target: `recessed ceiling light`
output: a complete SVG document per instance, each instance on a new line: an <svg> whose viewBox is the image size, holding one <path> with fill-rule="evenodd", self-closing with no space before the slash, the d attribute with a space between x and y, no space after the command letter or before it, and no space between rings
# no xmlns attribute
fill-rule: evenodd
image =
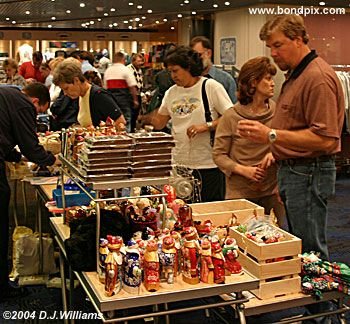
<svg viewBox="0 0 350 324"><path fill-rule="evenodd" d="M184 3L187 4L189 3L189 0L184 0Z"/></svg>
<svg viewBox="0 0 350 324"><path fill-rule="evenodd" d="M147 18L144 16L142 16L142 19L145 20Z"/></svg>
<svg viewBox="0 0 350 324"><path fill-rule="evenodd" d="M158 24L160 23L159 20L156 20L155 23Z"/></svg>
<svg viewBox="0 0 350 324"><path fill-rule="evenodd" d="M163 21L166 22L168 21L167 18L164 18Z"/></svg>
<svg viewBox="0 0 350 324"><path fill-rule="evenodd" d="M218 4L213 4L213 7L216 8L218 7Z"/></svg>
<svg viewBox="0 0 350 324"><path fill-rule="evenodd" d="M52 28L52 24L51 26L50 24L46 27L51 28Z"/></svg>
<svg viewBox="0 0 350 324"><path fill-rule="evenodd" d="M140 17L139 19L138 17L134 19L136 22L140 21Z"/></svg>
<svg viewBox="0 0 350 324"><path fill-rule="evenodd" d="M144 7L142 5L138 5L137 8L138 9L142 9Z"/></svg>
<svg viewBox="0 0 350 324"><path fill-rule="evenodd" d="M133 29L133 27L132 26L128 26L128 29Z"/></svg>
<svg viewBox="0 0 350 324"><path fill-rule="evenodd" d="M115 8L111 8L110 10L111 12L115 12L117 10Z"/></svg>
<svg viewBox="0 0 350 324"><path fill-rule="evenodd" d="M80 7L85 7L85 3L80 3Z"/></svg>
<svg viewBox="0 0 350 324"><path fill-rule="evenodd" d="M56 20L56 17L52 16L54 17L51 17L52 20Z"/></svg>
<svg viewBox="0 0 350 324"><path fill-rule="evenodd" d="M66 10L66 13L69 14L71 13L71 10Z"/></svg>
<svg viewBox="0 0 350 324"><path fill-rule="evenodd" d="M30 11L26 11L25 14L29 15L30 13Z"/></svg>
<svg viewBox="0 0 350 324"><path fill-rule="evenodd" d="M196 11L192 11L192 15L196 15Z"/></svg>
<svg viewBox="0 0 350 324"><path fill-rule="evenodd" d="M109 24L109 27L112 28L113 28L113 24Z"/></svg>
<svg viewBox="0 0 350 324"><path fill-rule="evenodd" d="M182 14L178 14L177 16L178 18L182 18Z"/></svg>
<svg viewBox="0 0 350 324"><path fill-rule="evenodd" d="M104 16L108 16L109 14L108 13L104 13Z"/></svg>
<svg viewBox="0 0 350 324"><path fill-rule="evenodd" d="M55 2L55 0L50 0L53 2Z"/></svg>
<svg viewBox="0 0 350 324"><path fill-rule="evenodd" d="M102 19L100 18L96 19L100 22Z"/></svg>
<svg viewBox="0 0 350 324"><path fill-rule="evenodd" d="M88 26L91 24L88 22L86 22L85 25Z"/></svg>
<svg viewBox="0 0 350 324"><path fill-rule="evenodd" d="M128 20L124 20L124 21L122 22L126 24L130 22Z"/></svg>
<svg viewBox="0 0 350 324"><path fill-rule="evenodd" d="M325 6L326 4L326 3L322 1L323 2L319 2L320 7L321 6Z"/></svg>
<svg viewBox="0 0 350 324"><path fill-rule="evenodd" d="M129 22L133 22L133 19L129 19Z"/></svg>
<svg viewBox="0 0 350 324"><path fill-rule="evenodd" d="M13 19L12 24L16 24L16 21L14 20Z"/></svg>
<svg viewBox="0 0 350 324"><path fill-rule="evenodd" d="M226 1L224 4L227 6L231 5L230 4L230 2Z"/></svg>
<svg viewBox="0 0 350 324"><path fill-rule="evenodd" d="M173 25L171 28L170 26L171 30L172 30L176 29L175 28Z"/></svg>
<svg viewBox="0 0 350 324"><path fill-rule="evenodd" d="M133 2L129 2L129 6L133 6L135 4Z"/></svg>
<svg viewBox="0 0 350 324"><path fill-rule="evenodd" d="M140 28L141 27L144 25L141 23L138 24Z"/></svg>
<svg viewBox="0 0 350 324"><path fill-rule="evenodd" d="M90 24L94 24L95 22L94 21L90 21Z"/></svg>
<svg viewBox="0 0 350 324"><path fill-rule="evenodd" d="M154 11L152 9L148 9L147 11L148 13L152 13Z"/></svg>
<svg viewBox="0 0 350 324"><path fill-rule="evenodd" d="M84 27L86 26L85 23L82 23L81 26Z"/></svg>
<svg viewBox="0 0 350 324"><path fill-rule="evenodd" d="M113 26L116 26L114 27L118 26L118 23L114 22L116 23L113 23Z"/></svg>
<svg viewBox="0 0 350 324"><path fill-rule="evenodd" d="M180 6L184 6L183 2L182 4L181 2Z"/></svg>

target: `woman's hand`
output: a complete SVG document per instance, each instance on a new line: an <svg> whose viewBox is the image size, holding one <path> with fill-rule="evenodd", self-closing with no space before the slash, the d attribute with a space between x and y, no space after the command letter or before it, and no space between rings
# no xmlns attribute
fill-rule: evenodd
<svg viewBox="0 0 350 324"><path fill-rule="evenodd" d="M198 134L203 133L208 131L208 126L205 124L202 124L198 125L194 125L190 126L187 130L187 135L189 138L193 138Z"/></svg>
<svg viewBox="0 0 350 324"><path fill-rule="evenodd" d="M274 162L275 164L275 158L274 158L272 153L270 152L271 153L267 153L259 165L259 167L260 167L265 170L270 167Z"/></svg>
<svg viewBox="0 0 350 324"><path fill-rule="evenodd" d="M246 178L255 182L259 182L263 180L266 174L265 170L258 166L249 166L239 165L236 171L237 171L237 173L245 177Z"/></svg>

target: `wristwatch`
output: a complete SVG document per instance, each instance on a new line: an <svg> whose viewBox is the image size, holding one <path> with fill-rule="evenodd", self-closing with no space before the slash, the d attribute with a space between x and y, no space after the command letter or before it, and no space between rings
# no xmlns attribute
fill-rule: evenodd
<svg viewBox="0 0 350 324"><path fill-rule="evenodd" d="M207 122L206 123L206 124L209 130L212 130L213 124L213 122L211 121Z"/></svg>
<svg viewBox="0 0 350 324"><path fill-rule="evenodd" d="M274 143L276 141L277 137L277 133L275 129L271 129L269 133L268 134L268 138L270 143Z"/></svg>

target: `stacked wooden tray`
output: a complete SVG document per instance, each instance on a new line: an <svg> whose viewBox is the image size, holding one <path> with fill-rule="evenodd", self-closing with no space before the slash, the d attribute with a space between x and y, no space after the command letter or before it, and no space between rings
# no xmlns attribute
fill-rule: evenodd
<svg viewBox="0 0 350 324"><path fill-rule="evenodd" d="M169 177L172 168L171 157L172 148L176 145L171 135L161 132L148 132L146 133L142 133L128 134L133 140L134 147L131 153L131 169L132 177L137 178L164 177Z"/></svg>
<svg viewBox="0 0 350 324"><path fill-rule="evenodd" d="M130 177L129 169L131 165L130 155L133 148L133 141L129 136L123 135L115 135L111 136L105 136L87 137L78 156L79 173L84 180L88 182L107 181L113 181L125 179Z"/></svg>

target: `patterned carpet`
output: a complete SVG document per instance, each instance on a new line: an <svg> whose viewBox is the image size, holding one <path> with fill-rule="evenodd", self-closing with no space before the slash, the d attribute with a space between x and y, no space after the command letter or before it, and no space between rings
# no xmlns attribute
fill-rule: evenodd
<svg viewBox="0 0 350 324"><path fill-rule="evenodd" d="M46 288L46 286L32 286L27 287L29 294L25 297L0 304L0 323L31 323L51 323L49 324L63 323L63 320L51 320L45 319L39 320L40 311L46 311L47 316L54 315L54 312L62 310L61 295L61 290L56 288ZM350 177L343 175L337 180L336 187L336 195L329 203L328 241L331 258L332 261L344 262L350 265ZM171 317L171 323L181 324L214 323L236 323L237 321L233 319L232 309L228 307L211 313L210 318L206 317L204 311L200 311L180 314ZM283 318L303 313L305 308L296 308L285 311L276 312L256 317L248 318L248 323L256 323L258 324L275 322ZM86 313L93 313L94 309L91 303L87 298L82 288L78 287L74 292L74 310ZM22 310L31 313L36 311L36 319L20 320L3 320L1 316L6 311L17 311ZM29 205L29 210L28 223L34 223L35 215L34 194L27 186L27 190ZM98 323L101 321L95 320L76 320L75 323ZM48 222L43 222L44 230L49 231L49 227ZM191 304L201 304L202 300L191 300ZM174 305L177 307L186 306L186 302L181 302ZM151 308L147 308L137 310L141 311L152 312ZM339 323L338 318L332 317L332 323ZM143 320L128 322L131 323L144 323ZM350 315L348 312L347 320L350 324ZM164 319L161 318L159 323L164 323ZM19 205L19 212L24 207ZM13 223L12 226L10 230L13 230Z"/></svg>

